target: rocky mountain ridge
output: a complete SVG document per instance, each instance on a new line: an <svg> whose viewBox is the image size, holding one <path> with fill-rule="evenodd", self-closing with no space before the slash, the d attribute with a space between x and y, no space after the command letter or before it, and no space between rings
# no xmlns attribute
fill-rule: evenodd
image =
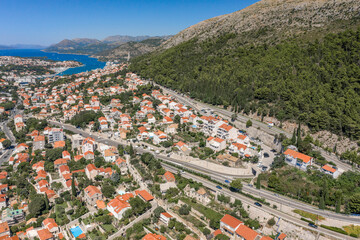
<svg viewBox="0 0 360 240"><path fill-rule="evenodd" d="M225 33L233 33L237 35L237 40L245 44L262 43L276 43L286 39L306 35L311 38L323 35L329 32L335 32L340 29L350 21L359 21L360 17L360 4L358 0L262 0L242 10L209 19L189 27L180 32L161 45L163 49L167 49L194 38L201 40L211 38L215 38Z"/></svg>
<svg viewBox="0 0 360 240"><path fill-rule="evenodd" d="M110 36L102 40L93 39L85 38L65 39L56 44L54 44L43 50L49 52L69 53L78 54L84 54L91 55L95 57L100 57L104 60L123 60L125 56L127 56L130 51L130 56L136 56L152 51L161 44L161 43L170 38L170 36L150 37L152 36L128 36L117 35L113 36Z"/></svg>

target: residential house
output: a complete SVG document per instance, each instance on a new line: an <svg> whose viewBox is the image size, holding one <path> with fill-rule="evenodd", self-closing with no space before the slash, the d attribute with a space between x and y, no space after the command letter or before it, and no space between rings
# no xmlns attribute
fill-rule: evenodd
<svg viewBox="0 0 360 240"><path fill-rule="evenodd" d="M242 157L247 156L251 156L251 153L249 149L246 145L240 143L234 142L236 143L232 143L229 148L229 153L237 153L238 155Z"/></svg>
<svg viewBox="0 0 360 240"><path fill-rule="evenodd" d="M154 135L153 140L154 144L160 144L162 142L167 141L167 135L163 132L159 130L155 132Z"/></svg>
<svg viewBox="0 0 360 240"><path fill-rule="evenodd" d="M167 238L161 235L158 235L154 233L149 233L145 235L142 240L166 240Z"/></svg>
<svg viewBox="0 0 360 240"><path fill-rule="evenodd" d="M115 153L114 152L112 149L106 149L103 154L104 158L106 162L114 162L117 158L117 154Z"/></svg>
<svg viewBox="0 0 360 240"><path fill-rule="evenodd" d="M226 148L226 141L223 139L211 137L208 137L206 141L206 147L208 147L214 151L217 152L222 150Z"/></svg>
<svg viewBox="0 0 360 240"><path fill-rule="evenodd" d="M102 200L103 196L101 191L98 187L90 185L84 189L84 194L86 202L90 205L95 205L98 200Z"/></svg>
<svg viewBox="0 0 360 240"><path fill-rule="evenodd" d="M181 141L180 141L176 143L175 146L181 153L186 154L190 154L191 150L189 146L183 142Z"/></svg>
<svg viewBox="0 0 360 240"><path fill-rule="evenodd" d="M38 230L37 233L39 239L42 240L54 240L56 239L52 233L46 228L44 229Z"/></svg>
<svg viewBox="0 0 360 240"><path fill-rule="evenodd" d="M179 124L172 124L168 125L165 129L165 133L168 134L175 134L177 133L178 125Z"/></svg>
<svg viewBox="0 0 360 240"><path fill-rule="evenodd" d="M322 172L331 176L336 179L340 174L338 170L338 169L335 168L327 164L325 165L321 168Z"/></svg>
<svg viewBox="0 0 360 240"><path fill-rule="evenodd" d="M107 205L107 209L110 213L114 214L113 215L116 219L120 219L122 218L124 213L129 209L131 209L131 207L129 203L125 201L121 200L118 198L114 198L114 199L110 201Z"/></svg>
<svg viewBox="0 0 360 240"><path fill-rule="evenodd" d="M160 221L162 221L167 227L170 221L173 217L168 213L166 212L164 212L160 214Z"/></svg>
<svg viewBox="0 0 360 240"><path fill-rule="evenodd" d="M112 175L113 171L110 167L106 168L107 169L101 168L96 168L94 164L88 164L85 169L85 173L88 178L92 180L94 180L97 175L100 175L106 177L104 178L108 178Z"/></svg>
<svg viewBox="0 0 360 240"><path fill-rule="evenodd" d="M65 146L65 141L56 141L54 142L53 143L53 147L56 148L64 148Z"/></svg>
<svg viewBox="0 0 360 240"><path fill-rule="evenodd" d="M59 128L53 128L49 131L48 132L48 139L49 143L53 143L59 141L64 141L64 136L63 129Z"/></svg>
<svg viewBox="0 0 360 240"><path fill-rule="evenodd" d="M313 158L304 154L298 152L289 148L284 152L285 158L285 162L293 166L297 167L302 170L306 171L308 166L311 166L313 163Z"/></svg>
<svg viewBox="0 0 360 240"><path fill-rule="evenodd" d="M10 230L9 226L7 222L4 222L0 223L0 236L1 240L3 238L1 237L10 236Z"/></svg>
<svg viewBox="0 0 360 240"><path fill-rule="evenodd" d="M142 200L143 198L143 200L148 202L153 200L155 198L152 195L145 190L136 190L135 193L138 197L139 195Z"/></svg>
<svg viewBox="0 0 360 240"><path fill-rule="evenodd" d="M232 140L237 138L238 133L238 129L235 128L225 123L218 127L216 136L219 138L228 140Z"/></svg>
<svg viewBox="0 0 360 240"><path fill-rule="evenodd" d="M174 175L169 171L168 171L161 177L167 182L175 182L175 180L176 180Z"/></svg>
<svg viewBox="0 0 360 240"><path fill-rule="evenodd" d="M90 151L90 152L94 152L95 148L95 139L91 138L92 137L88 137L86 138L82 141L82 145L81 147L82 153L84 153Z"/></svg>
<svg viewBox="0 0 360 240"><path fill-rule="evenodd" d="M218 155L216 159L218 161L221 163L226 163L229 165L227 166L234 167L238 167L241 163L241 162L240 158L232 156L233 155L228 154L224 154L222 155Z"/></svg>
<svg viewBox="0 0 360 240"><path fill-rule="evenodd" d="M119 167L121 174L122 175L126 175L128 171L128 166L127 168L126 160L123 159L119 157L116 161L115 159L115 163L117 167Z"/></svg>
<svg viewBox="0 0 360 240"><path fill-rule="evenodd" d="M223 218L220 221L220 228L223 233L227 233L227 235L234 236L235 236L236 232L236 230L239 226L243 225L243 222L236 218L228 214L225 214Z"/></svg>
<svg viewBox="0 0 360 240"><path fill-rule="evenodd" d="M36 136L34 137L33 146L33 151L40 150L44 149L45 147L45 136L39 135L41 136Z"/></svg>
<svg viewBox="0 0 360 240"><path fill-rule="evenodd" d="M196 191L193 187L192 189L189 184L184 188L184 192L188 197L196 199L199 202L204 205L208 205L211 201L210 195L208 194L204 188L200 188L197 190Z"/></svg>
<svg viewBox="0 0 360 240"><path fill-rule="evenodd" d="M4 210L1 215L2 222L7 222L8 225L11 226L24 220L25 219L25 215L22 209L12 210L8 208Z"/></svg>
<svg viewBox="0 0 360 240"><path fill-rule="evenodd" d="M1 139L0 140L0 149L4 149L4 147L2 143L7 139L3 138Z"/></svg>
<svg viewBox="0 0 360 240"><path fill-rule="evenodd" d="M54 235L58 234L59 232L60 234L60 229L59 227L53 218L46 218L42 223L42 227L43 227L47 229Z"/></svg>

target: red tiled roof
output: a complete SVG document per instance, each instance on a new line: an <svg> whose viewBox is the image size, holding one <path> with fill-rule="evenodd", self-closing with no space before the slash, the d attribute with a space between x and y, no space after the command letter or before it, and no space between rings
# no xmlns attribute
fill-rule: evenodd
<svg viewBox="0 0 360 240"><path fill-rule="evenodd" d="M289 155L293 157L301 160L306 163L308 163L311 159L311 157L304 154L298 152L291 149L287 149L284 153L285 155Z"/></svg>
<svg viewBox="0 0 360 240"><path fill-rule="evenodd" d="M245 225L240 225L236 230L236 234L237 234L242 237L246 240L255 240L255 239L259 234L255 231Z"/></svg>
<svg viewBox="0 0 360 240"><path fill-rule="evenodd" d="M232 228L237 229L235 228L239 226L239 225L243 223L243 222L236 218L228 214L227 214L221 219L221 223L222 222L227 225L231 227Z"/></svg>
<svg viewBox="0 0 360 240"><path fill-rule="evenodd" d="M154 198L152 195L145 190L136 190L135 193L136 195L140 195L144 200L149 201L153 200Z"/></svg>

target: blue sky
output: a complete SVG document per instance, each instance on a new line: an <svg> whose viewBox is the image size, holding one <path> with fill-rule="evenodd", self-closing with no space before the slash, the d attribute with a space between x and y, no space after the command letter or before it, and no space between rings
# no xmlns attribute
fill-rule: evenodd
<svg viewBox="0 0 360 240"><path fill-rule="evenodd" d="M34 44L49 45L60 41L65 38L70 39L80 37L103 39L108 36L115 35L149 35L153 36L175 34L184 29L203 20L220 15L230 13L244 8L258 1L256 0L145 0L130 0L126 1L120 0L0 0L0 44Z"/></svg>

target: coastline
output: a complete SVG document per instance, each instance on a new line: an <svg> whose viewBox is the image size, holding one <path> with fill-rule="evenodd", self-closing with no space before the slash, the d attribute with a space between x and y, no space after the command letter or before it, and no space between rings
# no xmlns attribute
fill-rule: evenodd
<svg viewBox="0 0 360 240"><path fill-rule="evenodd" d="M69 54L53 52L44 51L44 49L18 49L14 50L3 50L5 51L0 50L0 56L16 56L20 57L29 58L45 57L45 59L50 60L63 62L66 61L72 61L77 62L77 66L73 67L69 65L68 66L64 65L52 66L55 71L55 75L59 76L76 74L82 72L90 71L96 69L103 69L106 65L106 61L100 61L95 57L84 54L74 54L76 53ZM58 66L61 69L57 69Z"/></svg>
<svg viewBox="0 0 360 240"><path fill-rule="evenodd" d="M87 57L96 59L100 62L106 62L108 61L103 61L98 58L101 58L94 55L90 55L82 53L64 53L53 51L45 51L45 49L41 49L40 51L47 53L52 53L63 54L78 55L87 56Z"/></svg>

